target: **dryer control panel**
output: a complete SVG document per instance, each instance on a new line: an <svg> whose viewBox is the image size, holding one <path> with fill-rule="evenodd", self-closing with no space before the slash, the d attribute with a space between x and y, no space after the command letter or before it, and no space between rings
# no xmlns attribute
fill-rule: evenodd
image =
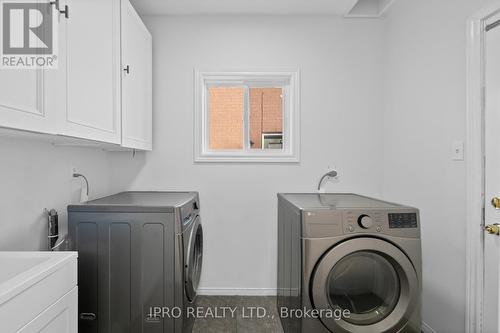
<svg viewBox="0 0 500 333"><path fill-rule="evenodd" d="M388 216L389 228L393 229L404 228L417 228L418 224L417 223L417 214L415 213L389 213Z"/></svg>
<svg viewBox="0 0 500 333"><path fill-rule="evenodd" d="M322 238L348 235L357 236L376 236L381 235L406 238L420 238L420 223L419 210L413 207L396 204L353 194L316 194L311 193L285 194L278 194L280 206L293 208L296 213L301 215L299 228L303 238Z"/></svg>
<svg viewBox="0 0 500 333"><path fill-rule="evenodd" d="M397 210L387 210L383 209L379 210L343 210L343 230L345 234L368 233L383 234L401 237L409 237L413 238L419 236L419 219L417 210L404 208Z"/></svg>

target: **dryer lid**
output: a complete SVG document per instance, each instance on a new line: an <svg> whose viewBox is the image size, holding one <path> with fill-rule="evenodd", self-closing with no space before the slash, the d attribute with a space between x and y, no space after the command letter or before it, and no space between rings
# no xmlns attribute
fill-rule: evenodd
<svg viewBox="0 0 500 333"><path fill-rule="evenodd" d="M317 209L387 209L404 208L405 206L359 195L348 193L305 193L287 194L281 193L277 195L286 200L295 206L302 210Z"/></svg>

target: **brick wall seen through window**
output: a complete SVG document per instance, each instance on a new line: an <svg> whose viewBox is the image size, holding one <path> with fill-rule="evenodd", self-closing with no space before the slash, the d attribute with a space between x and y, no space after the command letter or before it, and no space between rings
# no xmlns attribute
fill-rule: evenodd
<svg viewBox="0 0 500 333"><path fill-rule="evenodd" d="M209 149L214 150L238 150L244 148L244 129L245 87L211 87L208 94L209 116ZM249 146L253 149L281 149L283 137L283 88L248 88L249 126Z"/></svg>

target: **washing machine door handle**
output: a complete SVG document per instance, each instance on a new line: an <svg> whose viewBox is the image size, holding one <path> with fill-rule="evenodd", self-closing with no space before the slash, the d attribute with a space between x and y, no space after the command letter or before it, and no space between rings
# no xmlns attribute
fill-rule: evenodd
<svg viewBox="0 0 500 333"><path fill-rule="evenodd" d="M357 238L343 242L331 249L322 257L315 270L312 281L311 290L312 302L315 309L326 311L342 311L350 307L355 313L339 320L328 316L321 316L322 323L330 330L336 333L350 333L397 332L406 325L407 321L418 305L420 300L420 284L417 273L413 265L406 255L396 246L384 240L371 238ZM386 291L386 300L377 299L376 295L381 297L380 293L372 292L371 287ZM383 279L375 277L375 272L380 275L382 271L387 272ZM381 289L380 284L394 282L394 286L390 285ZM352 275L348 280L346 277L346 269L350 270ZM348 260L352 261L359 260L358 267ZM365 273L372 267L372 275ZM347 288L353 288L350 296ZM342 288L346 288L346 293L342 293ZM358 304L366 309L357 308ZM376 304L381 301L384 306Z"/></svg>

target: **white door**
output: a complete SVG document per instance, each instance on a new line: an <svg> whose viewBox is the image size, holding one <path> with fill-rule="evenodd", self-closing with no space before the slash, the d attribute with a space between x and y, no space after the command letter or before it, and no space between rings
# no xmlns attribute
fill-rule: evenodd
<svg viewBox="0 0 500 333"><path fill-rule="evenodd" d="M128 0L122 0L122 34L121 38L122 42L122 144L124 147L144 150L152 150L152 37L140 18Z"/></svg>
<svg viewBox="0 0 500 333"><path fill-rule="evenodd" d="M500 224L500 26L496 27L491 24L500 20L500 15L486 22L490 25L486 32L485 45L485 156L485 221L486 227L484 243L485 268L484 277L483 333L495 333L500 332L500 308L499 304L500 290L499 286L500 276L500 237L498 237L498 228L495 224Z"/></svg>
<svg viewBox="0 0 500 333"><path fill-rule="evenodd" d="M60 54L59 63L61 75L58 79L59 89L66 94L61 94L60 115L63 119L61 134L76 137L117 144L121 143L120 82L120 0L61 0L61 10L67 5L69 10L68 18L62 20L60 34Z"/></svg>

